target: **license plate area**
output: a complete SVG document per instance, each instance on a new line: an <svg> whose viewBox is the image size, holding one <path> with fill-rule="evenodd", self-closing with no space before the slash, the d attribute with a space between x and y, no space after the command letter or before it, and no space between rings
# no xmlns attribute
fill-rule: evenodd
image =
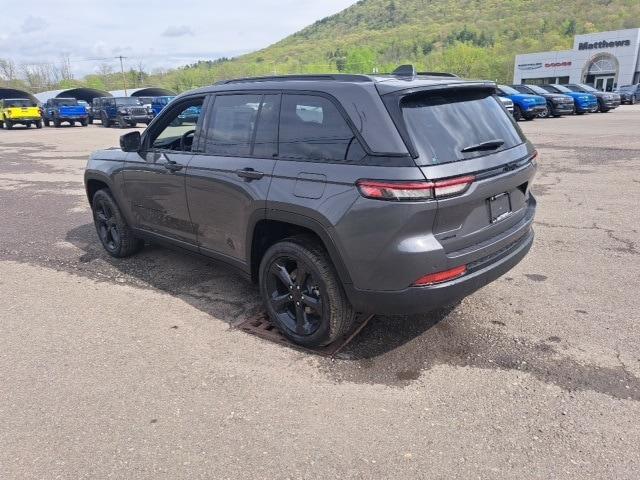
<svg viewBox="0 0 640 480"><path fill-rule="evenodd" d="M506 217L510 215L512 211L510 196L508 193L502 193L491 197L488 199L490 218L491 223L495 223Z"/></svg>

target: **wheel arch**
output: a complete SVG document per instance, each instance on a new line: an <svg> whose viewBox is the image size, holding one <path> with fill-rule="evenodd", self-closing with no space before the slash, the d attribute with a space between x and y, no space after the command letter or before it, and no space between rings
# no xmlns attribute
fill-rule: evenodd
<svg viewBox="0 0 640 480"><path fill-rule="evenodd" d="M352 283L351 277L339 251L328 229L318 221L304 215L283 211L277 211L271 210L268 215L255 216L251 228L248 229L246 246L249 271L252 281L257 282L259 266L263 256L269 247L281 240L294 235L309 234L317 238L327 252L342 283L348 284Z"/></svg>

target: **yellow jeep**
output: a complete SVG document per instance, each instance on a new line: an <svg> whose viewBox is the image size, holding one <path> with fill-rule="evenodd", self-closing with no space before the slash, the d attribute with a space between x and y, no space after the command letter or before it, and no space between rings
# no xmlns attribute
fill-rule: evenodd
<svg viewBox="0 0 640 480"><path fill-rule="evenodd" d="M41 111L39 107L33 100L22 98L16 99L4 99L0 100L0 127L4 126L5 129L12 129L14 125L19 124L25 125L28 129L32 124L38 128L42 128L42 120Z"/></svg>

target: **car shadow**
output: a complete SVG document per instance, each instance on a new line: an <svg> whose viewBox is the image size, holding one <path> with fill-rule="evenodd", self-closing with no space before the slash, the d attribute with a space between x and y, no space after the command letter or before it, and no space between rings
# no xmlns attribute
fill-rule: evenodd
<svg viewBox="0 0 640 480"><path fill-rule="evenodd" d="M140 288L149 288L161 291L179 298L209 315L232 325L239 323L262 312L263 308L258 289L244 274L225 264L185 251L147 243L142 251L134 256L124 259L113 258L105 252L96 235L93 224L85 224L68 231L65 240L82 250L75 273L81 273L97 280L120 284L130 284ZM420 335L447 316L454 306L414 317L393 317L377 316L372 319L345 351L351 358L372 358L395 349Z"/></svg>

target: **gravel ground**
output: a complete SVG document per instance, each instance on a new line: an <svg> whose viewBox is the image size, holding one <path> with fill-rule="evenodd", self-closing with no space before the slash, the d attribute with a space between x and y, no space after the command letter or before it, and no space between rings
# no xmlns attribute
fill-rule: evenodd
<svg viewBox="0 0 640 480"><path fill-rule="evenodd" d="M535 245L528 257L505 276L451 308L408 318L376 317L335 361L270 343L233 329L229 326L259 310L258 290L224 266L160 247L150 247L129 260L113 260L99 247L82 187L83 167L90 150L115 145L121 131L97 127L0 131L0 479L393 478L637 479L640 475L640 315L640 235L640 106L624 106L611 113L521 123L541 154L534 190L539 202Z"/></svg>

